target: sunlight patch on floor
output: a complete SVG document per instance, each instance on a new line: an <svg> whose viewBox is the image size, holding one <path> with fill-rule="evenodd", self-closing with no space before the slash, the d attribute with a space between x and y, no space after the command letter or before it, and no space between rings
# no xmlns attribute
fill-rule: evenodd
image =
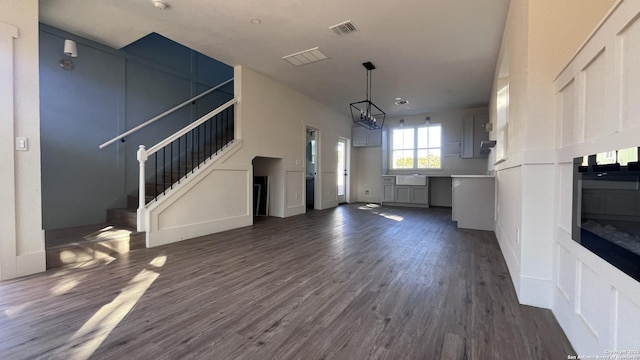
<svg viewBox="0 0 640 360"><path fill-rule="evenodd" d="M389 213L382 212L378 211L375 210L381 207L381 206L377 204L370 203L359 207L357 209L371 211L372 213L383 217L392 220L397 221L399 222L404 220L405 219L401 216Z"/></svg>
<svg viewBox="0 0 640 360"><path fill-rule="evenodd" d="M358 209L363 210L369 210L379 208L380 206L379 204L369 203L368 204L358 207Z"/></svg>
<svg viewBox="0 0 640 360"><path fill-rule="evenodd" d="M163 255L162 256L158 256L151 261L150 264L151 265L157 267L163 267L166 262L167 257Z"/></svg>
<svg viewBox="0 0 640 360"><path fill-rule="evenodd" d="M62 295L70 291L76 287L86 276L86 275L82 276L76 276L73 278L61 279L52 287L50 291L52 295L57 296Z"/></svg>
<svg viewBox="0 0 640 360"><path fill-rule="evenodd" d="M158 277L160 273L144 269L135 276L113 301L103 306L61 347L54 352L53 357L57 358L80 359L88 359L100 346L116 327L134 307L149 288ZM166 256L158 256L150 263L157 267L163 266L166 260Z"/></svg>
<svg viewBox="0 0 640 360"><path fill-rule="evenodd" d="M401 221L402 221L405 219L401 216L392 214L382 213L376 213L379 215L388 219L400 222Z"/></svg>
<svg viewBox="0 0 640 360"><path fill-rule="evenodd" d="M27 302L17 305L11 306L4 310L4 314L9 318L12 318L18 315L22 312L29 306L31 302Z"/></svg>

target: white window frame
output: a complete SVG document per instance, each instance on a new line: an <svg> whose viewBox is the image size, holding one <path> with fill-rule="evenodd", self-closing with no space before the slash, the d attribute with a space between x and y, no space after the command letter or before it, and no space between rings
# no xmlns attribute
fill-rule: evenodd
<svg viewBox="0 0 640 360"><path fill-rule="evenodd" d="M443 162L442 147L442 124L429 124L431 125L394 127L390 130L389 162L390 170L395 171L406 171L429 170L441 170ZM436 128L436 127L440 129L440 147L430 147L427 140L428 147L424 148L418 148L418 137L419 129L426 128ZM394 149L393 139L395 130L406 130L409 129L413 129L414 145L412 149ZM440 167L423 167L425 168L418 167L418 150L440 150ZM398 150L402 150L406 151L411 150L413 154L413 168L394 168L394 151Z"/></svg>

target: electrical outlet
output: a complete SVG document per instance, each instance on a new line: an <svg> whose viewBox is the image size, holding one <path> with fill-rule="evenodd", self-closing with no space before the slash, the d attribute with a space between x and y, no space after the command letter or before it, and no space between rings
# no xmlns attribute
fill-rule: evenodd
<svg viewBox="0 0 640 360"><path fill-rule="evenodd" d="M520 229L517 229L516 234L516 244L520 244Z"/></svg>
<svg viewBox="0 0 640 360"><path fill-rule="evenodd" d="M300 195L301 194L296 193L295 195L295 199L298 200Z"/></svg>
<svg viewBox="0 0 640 360"><path fill-rule="evenodd" d="M364 192L365 195L369 195L370 194L370 190L369 189L365 189Z"/></svg>

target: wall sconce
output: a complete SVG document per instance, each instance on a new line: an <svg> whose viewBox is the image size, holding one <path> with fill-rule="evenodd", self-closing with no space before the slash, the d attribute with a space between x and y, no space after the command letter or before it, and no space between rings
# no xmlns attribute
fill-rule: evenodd
<svg viewBox="0 0 640 360"><path fill-rule="evenodd" d="M77 46L76 42L72 40L66 39L64 42L64 47L63 51L65 55L74 58L78 56L77 50ZM65 70L70 71L74 69L75 65L71 59L65 59L60 59L59 63L60 67Z"/></svg>
<svg viewBox="0 0 640 360"><path fill-rule="evenodd" d="M72 40L66 39L64 42L64 54L66 55L74 58L78 56L77 51L77 46L76 42Z"/></svg>

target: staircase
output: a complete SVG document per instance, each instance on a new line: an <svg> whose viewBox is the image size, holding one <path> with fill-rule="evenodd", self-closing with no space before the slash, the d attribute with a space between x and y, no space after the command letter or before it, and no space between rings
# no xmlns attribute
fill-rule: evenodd
<svg viewBox="0 0 640 360"><path fill-rule="evenodd" d="M47 269L65 266L81 266L87 263L108 262L127 255L129 251L146 248L146 233L135 229L144 229L144 224L138 224L138 208L142 206L138 199L143 195L145 205L153 201L160 201L163 196L189 176L194 176L194 172L203 164L211 159L234 141L234 106L238 100L234 98L148 149L141 145L138 151L138 160L140 164L140 184L144 185L138 191L138 195L127 196L127 207L107 209L106 223L65 229L46 231L45 236ZM100 149L135 132L233 80L233 78L206 92L191 99L101 145ZM144 214L146 210L144 206L139 214Z"/></svg>
<svg viewBox="0 0 640 360"><path fill-rule="evenodd" d="M69 266L83 266L94 263L107 262L123 257L130 251L146 248L145 232L137 232L137 209L140 198L136 195L129 195L127 199L127 208L107 208L106 223L50 231L46 231L46 251L47 269ZM211 142L204 143L203 151L196 152L183 155L182 160L160 169L161 175L150 177L145 187L145 203L149 203L179 184L181 180L193 174L196 169L222 150L234 140L223 143L222 139L218 138Z"/></svg>
<svg viewBox="0 0 640 360"><path fill-rule="evenodd" d="M189 176L203 164L207 162L211 157L217 154L227 146L232 143L232 139L224 144L222 139L219 138L212 142L207 142L201 147L208 149L191 154L183 155L181 160L176 161L172 163L168 161L154 173L160 173L157 177L154 175L147 179L145 186L145 204L149 204L150 202L163 195L181 182L181 180ZM107 223L112 224L131 229L136 229L137 225L137 209L139 205L139 195L129 195L127 198L127 208L112 208L107 210Z"/></svg>

